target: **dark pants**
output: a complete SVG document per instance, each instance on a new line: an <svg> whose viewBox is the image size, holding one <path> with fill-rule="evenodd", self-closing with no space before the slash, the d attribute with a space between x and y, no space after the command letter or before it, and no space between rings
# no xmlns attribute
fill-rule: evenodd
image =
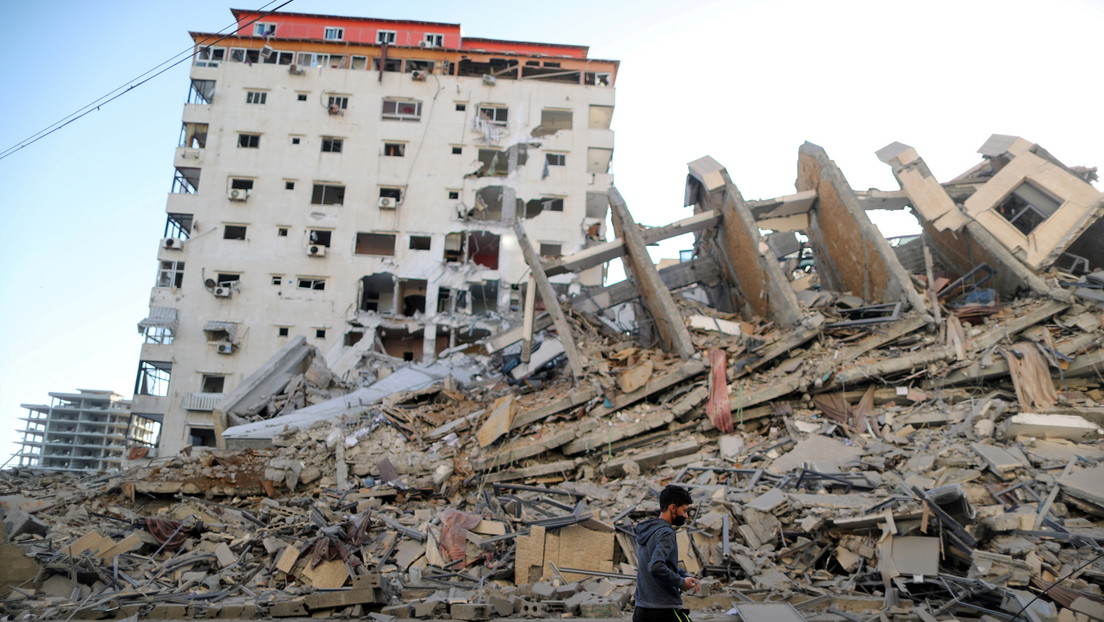
<svg viewBox="0 0 1104 622"><path fill-rule="evenodd" d="M648 608L636 607L633 614L632 622L690 622L689 610L685 609Z"/></svg>

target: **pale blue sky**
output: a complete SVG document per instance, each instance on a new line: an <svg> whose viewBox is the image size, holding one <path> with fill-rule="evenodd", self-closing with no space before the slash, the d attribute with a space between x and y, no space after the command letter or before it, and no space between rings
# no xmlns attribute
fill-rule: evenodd
<svg viewBox="0 0 1104 622"><path fill-rule="evenodd" d="M891 175L872 153L895 139L917 147L939 179L948 179L977 162L976 150L991 133L1017 134L1041 144L1068 164L1104 165L1100 33L1104 31L1104 4L1082 0L872 1L567 1L534 3L496 1L385 3L326 0L294 0L287 11L458 22L469 36L586 44L594 57L621 60L616 115L615 182L640 222L660 225L688 212L680 207L687 162L708 153L724 163L747 199L793 193L797 148L805 139L822 145L856 188L897 188ZM51 136L0 161L0 261L9 268L0 273L0 450L5 461L23 413L20 402L46 402L47 392L91 388L132 392L140 340L134 324L145 316L188 81L187 62ZM147 2L40 0L1 3L0 18L8 26L0 47L5 62L0 149L7 148L191 45L188 30L215 32L233 22L229 8L257 8L259 3L200 0Z"/></svg>

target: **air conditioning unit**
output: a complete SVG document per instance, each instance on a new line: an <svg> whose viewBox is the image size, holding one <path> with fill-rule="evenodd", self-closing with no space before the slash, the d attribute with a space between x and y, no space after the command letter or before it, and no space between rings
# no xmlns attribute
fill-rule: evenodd
<svg viewBox="0 0 1104 622"><path fill-rule="evenodd" d="M378 203L379 208L384 209L395 209L397 206L397 200L392 197L380 197Z"/></svg>
<svg viewBox="0 0 1104 622"><path fill-rule="evenodd" d="M488 74L484 74L482 77L482 81L484 85L489 86L494 86L497 80L495 76Z"/></svg>
<svg viewBox="0 0 1104 622"><path fill-rule="evenodd" d="M270 57L275 49L268 45L264 45L260 51L260 56L262 59L266 59Z"/></svg>
<svg viewBox="0 0 1104 622"><path fill-rule="evenodd" d="M211 291L215 297L231 297L232 293L232 288L229 286L217 286Z"/></svg>
<svg viewBox="0 0 1104 622"><path fill-rule="evenodd" d="M228 198L233 201L245 201L249 198L251 191L246 189L236 188L231 188L228 192Z"/></svg>
<svg viewBox="0 0 1104 622"><path fill-rule="evenodd" d="M162 241L162 248L166 249L181 250L184 245L184 240L179 238L163 238Z"/></svg>
<svg viewBox="0 0 1104 622"><path fill-rule="evenodd" d="M412 79L415 81L426 81L428 75L426 71L422 70L415 70L411 72Z"/></svg>
<svg viewBox="0 0 1104 622"><path fill-rule="evenodd" d="M234 345L230 342L218 342L217 345L217 354L228 355L233 354L234 350Z"/></svg>
<svg viewBox="0 0 1104 622"><path fill-rule="evenodd" d="M316 257L326 257L327 248L324 246L313 244L307 247L307 251L309 256Z"/></svg>

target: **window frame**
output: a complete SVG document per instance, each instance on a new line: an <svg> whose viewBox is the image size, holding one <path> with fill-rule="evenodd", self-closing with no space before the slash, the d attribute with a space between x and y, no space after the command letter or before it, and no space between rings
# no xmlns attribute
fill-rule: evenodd
<svg viewBox="0 0 1104 622"><path fill-rule="evenodd" d="M265 105L267 100L267 91L259 90L246 90L246 104L251 105Z"/></svg>
<svg viewBox="0 0 1104 622"><path fill-rule="evenodd" d="M239 132L238 135L237 147L245 149L259 149L259 145L261 134L253 133L247 133Z"/></svg>
<svg viewBox="0 0 1104 622"><path fill-rule="evenodd" d="M327 279L326 277L320 277L298 276L296 279L296 288L299 289L311 291L324 291Z"/></svg>
<svg viewBox="0 0 1104 622"><path fill-rule="evenodd" d="M477 113L482 122L499 127L508 127L508 118L509 108L508 106L492 104L483 104L478 107ZM488 111L493 113L488 115ZM501 119L497 118L501 115Z"/></svg>
<svg viewBox="0 0 1104 622"><path fill-rule="evenodd" d="M323 40L330 41L344 41L344 27L326 26L323 31ZM332 37L331 34L337 35Z"/></svg>
<svg viewBox="0 0 1104 622"><path fill-rule="evenodd" d="M376 44L383 45L385 44L390 45L395 45L397 40L397 31L391 30L377 29Z"/></svg>
<svg viewBox="0 0 1104 622"><path fill-rule="evenodd" d="M426 47L439 48L444 47L444 34L440 33L424 33L423 38L423 42Z"/></svg>
<svg viewBox="0 0 1104 622"><path fill-rule="evenodd" d="M312 187L311 205L331 205L342 206L344 201L346 188L343 184L320 182L315 182ZM331 190L328 189L334 189L332 192L337 192L340 196L335 200L327 201L327 197ZM322 192L318 197L319 201L315 201L317 192Z"/></svg>
<svg viewBox="0 0 1104 622"><path fill-rule="evenodd" d="M382 101L381 120L420 122L422 114L422 102L417 100L386 98ZM413 113L405 112L401 109L401 106L414 106L415 110ZM388 111L389 106L392 110Z"/></svg>
<svg viewBox="0 0 1104 622"><path fill-rule="evenodd" d="M384 141L383 150L383 157L405 157L405 152L407 144L404 142L388 141Z"/></svg>
<svg viewBox="0 0 1104 622"><path fill-rule="evenodd" d="M277 28L277 24L270 22L255 22L253 25L253 36L268 37L276 36Z"/></svg>
<svg viewBox="0 0 1104 622"><path fill-rule="evenodd" d="M549 166L566 167L566 153L560 153L546 152L545 157L545 164Z"/></svg>
<svg viewBox="0 0 1104 622"><path fill-rule="evenodd" d="M324 136L321 139L321 152L328 153L343 153L343 138Z"/></svg>

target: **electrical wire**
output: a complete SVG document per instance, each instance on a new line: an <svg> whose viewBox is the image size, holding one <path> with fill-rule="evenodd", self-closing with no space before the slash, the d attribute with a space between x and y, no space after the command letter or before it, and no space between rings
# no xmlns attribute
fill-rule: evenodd
<svg viewBox="0 0 1104 622"><path fill-rule="evenodd" d="M193 55L195 46L193 45L146 71L104 95L31 136L0 152L0 160L5 158L61 129L120 97L187 60ZM211 46L224 40L231 35L222 31L233 27L235 32L273 14L295 0L287 0L277 7L258 16L252 20L243 24L233 23L215 33L223 36L206 45ZM257 11L261 11L279 0L271 0Z"/></svg>
<svg viewBox="0 0 1104 622"><path fill-rule="evenodd" d="M1104 557L1104 552L1102 552L1092 559L1073 570L1065 576L1057 580L1029 601L1015 614L1010 622L1014 622L1036 601L1052 589L1084 568Z"/></svg>

